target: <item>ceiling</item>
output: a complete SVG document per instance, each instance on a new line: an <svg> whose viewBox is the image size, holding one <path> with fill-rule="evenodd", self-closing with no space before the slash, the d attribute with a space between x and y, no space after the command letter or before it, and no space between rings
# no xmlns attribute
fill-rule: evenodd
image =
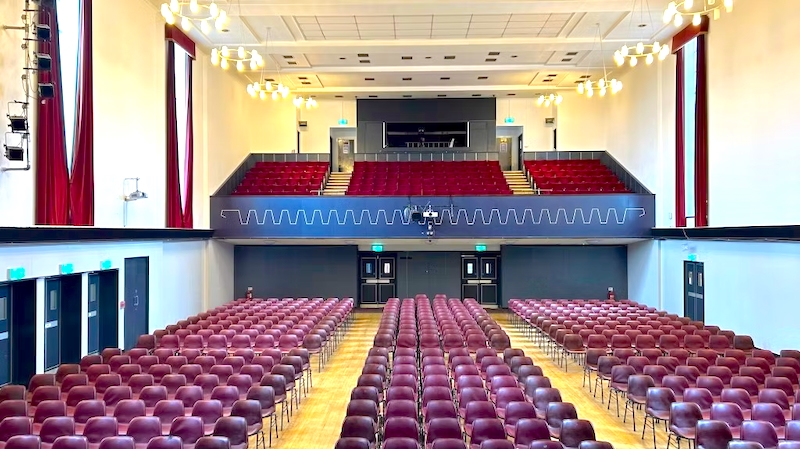
<svg viewBox="0 0 800 449"><path fill-rule="evenodd" d="M202 46L244 46L268 55L266 70L243 74L251 81L279 77L296 92L326 96L333 94L392 97L410 93L416 96L443 94L458 96L515 94L525 96L545 90L572 89L582 77L599 78L605 69L614 74L613 51L624 43L632 45L639 41L666 41L674 30L660 21L668 0L538 0L476 1L439 0L217 0L217 4L228 13L231 21L224 32L213 31L205 35L195 28L190 34ZM602 52L597 32L603 37ZM161 0L149 0L159 6Z"/></svg>

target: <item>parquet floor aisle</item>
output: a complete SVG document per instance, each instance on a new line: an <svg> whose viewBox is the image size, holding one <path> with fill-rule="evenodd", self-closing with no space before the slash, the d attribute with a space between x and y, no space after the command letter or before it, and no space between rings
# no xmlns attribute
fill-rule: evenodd
<svg viewBox="0 0 800 449"><path fill-rule="evenodd" d="M616 449L653 449L652 430L648 429L645 439L641 440L644 411L637 410L637 417L636 433L632 429L632 420L629 412L627 423L623 423L622 416L624 409L624 398L620 397L620 418L616 418L615 403L611 404L611 410L606 410L606 404L601 404L599 392L596 399L582 384L582 367L570 359L569 372L560 367L531 340L513 326L505 312L496 312L491 315L509 335L512 347L522 349L533 359L535 364L541 366L554 388L559 388L563 401L573 403L577 410L579 418L591 420L598 440L611 442ZM657 431L657 445L659 449L666 447L666 438L662 424Z"/></svg>
<svg viewBox="0 0 800 449"><path fill-rule="evenodd" d="M321 373L316 372L316 359L312 359L314 385L308 396L302 400L300 408L292 417L288 427L284 422L284 429L277 440L273 440L273 449L332 449L335 445L340 433L351 391L355 386L368 351L372 344L380 319L380 313L358 311L351 329Z"/></svg>

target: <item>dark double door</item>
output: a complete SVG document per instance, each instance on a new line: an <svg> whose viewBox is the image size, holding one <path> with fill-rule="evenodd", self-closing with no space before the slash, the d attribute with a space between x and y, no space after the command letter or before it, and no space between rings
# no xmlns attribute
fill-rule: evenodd
<svg viewBox="0 0 800 449"><path fill-rule="evenodd" d="M36 280L25 280L0 285L0 385L10 383L27 385L29 380L36 372L36 328L34 324L36 320Z"/></svg>
<svg viewBox="0 0 800 449"><path fill-rule="evenodd" d="M498 274L499 268L499 254L477 254L475 255L462 255L462 298L473 298L483 305L499 305L499 300Z"/></svg>
<svg viewBox="0 0 800 449"><path fill-rule="evenodd" d="M81 347L82 325L81 313L82 307L82 276L77 274L49 278L45 279L44 342L44 360L45 370L50 370L61 364L78 363L81 357Z"/></svg>
<svg viewBox="0 0 800 449"><path fill-rule="evenodd" d="M694 321L704 321L705 300L704 291L705 282L704 275L704 266L703 262L684 261L684 309L685 315Z"/></svg>
<svg viewBox="0 0 800 449"><path fill-rule="evenodd" d="M385 304L391 298L396 297L396 276L397 256L393 254L389 255L377 254L362 254L359 259L360 269L360 304L364 305L368 305L372 304L377 305Z"/></svg>
<svg viewBox="0 0 800 449"><path fill-rule="evenodd" d="M124 349L127 350L135 347L138 337L149 332L148 316L149 312L148 300L149 296L149 258L145 257L125 258L124 265L125 269L124 278Z"/></svg>

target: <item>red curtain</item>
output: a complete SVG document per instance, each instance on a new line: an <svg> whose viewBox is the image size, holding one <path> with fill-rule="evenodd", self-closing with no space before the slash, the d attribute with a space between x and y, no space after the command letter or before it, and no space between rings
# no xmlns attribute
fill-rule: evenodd
<svg viewBox="0 0 800 449"><path fill-rule="evenodd" d="M708 200L709 188L708 177L709 173L708 146L708 129L707 68L706 35L702 34L697 37L697 76L695 122L695 197L696 207L695 218L697 227L703 227L708 226Z"/></svg>
<svg viewBox="0 0 800 449"><path fill-rule="evenodd" d="M677 227L686 227L685 196L685 144L684 140L685 126L685 117L684 113L685 105L684 101L685 95L684 62L684 49L679 49L676 53L677 58L676 71L676 133L675 137L676 149L676 168L675 172L676 176L675 180L676 184L675 193L675 219Z"/></svg>
<svg viewBox="0 0 800 449"><path fill-rule="evenodd" d="M94 226L94 182L93 159L93 77L92 42L92 0L82 0L80 15L80 36L78 60L78 70L73 161L69 192L70 219L72 225Z"/></svg>
<svg viewBox="0 0 800 449"><path fill-rule="evenodd" d="M184 199L183 203L182 220L183 227L188 228L193 228L193 117L192 110L193 106L192 97L193 86L192 79L192 63L193 59L191 55L187 54L186 57L186 94L187 110L186 137L186 142L185 175L182 193Z"/></svg>
<svg viewBox="0 0 800 449"><path fill-rule="evenodd" d="M48 5L43 3L40 8L39 23L51 27L51 40L47 42L38 42L38 53L51 55L52 59L52 67L50 71L42 71L38 74L40 83L52 83L54 87L54 97L37 102L37 112L35 164L36 193L35 222L39 225L69 225L69 182L67 170L66 151L59 51L58 26L55 5Z"/></svg>
<svg viewBox="0 0 800 449"><path fill-rule="evenodd" d="M167 157L166 164L167 173L166 194L166 226L172 228L183 228L183 217L181 201L181 191L179 171L177 115L176 106L175 66L174 62L175 50L175 43L167 40L166 81L166 116L167 122L166 133L166 153Z"/></svg>

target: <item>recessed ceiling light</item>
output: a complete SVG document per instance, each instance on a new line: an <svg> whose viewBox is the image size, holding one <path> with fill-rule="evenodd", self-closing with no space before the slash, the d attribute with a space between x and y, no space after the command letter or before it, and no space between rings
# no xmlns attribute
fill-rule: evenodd
<svg viewBox="0 0 800 449"><path fill-rule="evenodd" d="M580 77L580 78L585 79L587 79L591 78L591 75L583 75L581 76Z"/></svg>
<svg viewBox="0 0 800 449"><path fill-rule="evenodd" d="M433 57L429 56L426 56L425 59L430 59Z"/></svg>
<svg viewBox="0 0 800 449"><path fill-rule="evenodd" d="M364 78L365 81L374 81L374 78Z"/></svg>
<svg viewBox="0 0 800 449"><path fill-rule="evenodd" d="M572 61L572 58L564 58L563 57L562 62L568 62Z"/></svg>
<svg viewBox="0 0 800 449"><path fill-rule="evenodd" d="M359 60L360 63L370 63L370 61L368 60Z"/></svg>
<svg viewBox="0 0 800 449"><path fill-rule="evenodd" d="M641 24L639 24L638 27L641 28L647 27L647 24L643 23Z"/></svg>
<svg viewBox="0 0 800 449"><path fill-rule="evenodd" d="M480 94L472 94L473 97L479 97L482 95Z"/></svg>
<svg viewBox="0 0 800 449"><path fill-rule="evenodd" d="M581 84L585 82L581 80L576 81L573 83L577 84Z"/></svg>
<svg viewBox="0 0 800 449"><path fill-rule="evenodd" d="M577 52L567 52L566 55L569 56L575 56L579 53Z"/></svg>
<svg viewBox="0 0 800 449"><path fill-rule="evenodd" d="M450 77L440 77L440 80L450 80Z"/></svg>
<svg viewBox="0 0 800 449"><path fill-rule="evenodd" d="M338 59L342 60L346 60L346 57L341 57Z"/></svg>
<svg viewBox="0 0 800 449"><path fill-rule="evenodd" d="M447 60L452 60L456 58L456 57L452 55L450 56L444 56L444 59Z"/></svg>
<svg viewBox="0 0 800 449"><path fill-rule="evenodd" d="M486 57L485 62L496 62L497 59L495 58L487 58Z"/></svg>
<svg viewBox="0 0 800 449"><path fill-rule="evenodd" d="M376 98L379 96L375 95L369 95L369 98Z"/></svg>
<svg viewBox="0 0 800 449"><path fill-rule="evenodd" d="M414 58L411 56L402 56L401 59L404 60L411 60Z"/></svg>
<svg viewBox="0 0 800 449"><path fill-rule="evenodd" d="M546 76L551 77L555 77L559 75L555 74L549 74Z"/></svg>
<svg viewBox="0 0 800 449"><path fill-rule="evenodd" d="M446 97L446 95L444 94L441 94L437 95L437 97Z"/></svg>
<svg viewBox="0 0 800 449"><path fill-rule="evenodd" d="M343 98L343 96L341 95L335 95L335 98Z"/></svg>
<svg viewBox="0 0 800 449"><path fill-rule="evenodd" d="M506 95L510 96L514 96L517 94L513 93L509 93Z"/></svg>
<svg viewBox="0 0 800 449"><path fill-rule="evenodd" d="M303 80L307 80L308 78L304 76L300 76L302 77L298 77L298 79Z"/></svg>
<svg viewBox="0 0 800 449"><path fill-rule="evenodd" d="M402 78L403 81L410 81L413 79L409 77L407 78Z"/></svg>
<svg viewBox="0 0 800 449"><path fill-rule="evenodd" d="M404 95L401 97L406 98L410 98L413 96L411 95Z"/></svg>
<svg viewBox="0 0 800 449"><path fill-rule="evenodd" d="M288 65L297 65L297 62L295 61L288 61L288 63L287 61Z"/></svg>
<svg viewBox="0 0 800 449"><path fill-rule="evenodd" d="M274 82L275 80L276 79L270 78L266 78L265 81Z"/></svg>
<svg viewBox="0 0 800 449"><path fill-rule="evenodd" d="M480 76L479 75L478 80L484 80L488 79L488 76Z"/></svg>
<svg viewBox="0 0 800 449"><path fill-rule="evenodd" d="M554 80L550 79L544 79L543 82L551 82Z"/></svg>
<svg viewBox="0 0 800 449"><path fill-rule="evenodd" d="M501 55L500 54L500 52L492 51L493 52L489 52L488 55L493 56Z"/></svg>
<svg viewBox="0 0 800 449"><path fill-rule="evenodd" d="M519 56L515 55L512 55L509 57L513 58L517 58Z"/></svg>
<svg viewBox="0 0 800 449"><path fill-rule="evenodd" d="M306 81L304 81L300 84L306 85L310 85L313 83Z"/></svg>
<svg viewBox="0 0 800 449"><path fill-rule="evenodd" d="M358 57L362 58L366 58L369 57L369 54L364 53L360 53L359 55L358 53Z"/></svg>
<svg viewBox="0 0 800 449"><path fill-rule="evenodd" d="M293 59L293 56L291 55L283 55L283 58L286 59Z"/></svg>

